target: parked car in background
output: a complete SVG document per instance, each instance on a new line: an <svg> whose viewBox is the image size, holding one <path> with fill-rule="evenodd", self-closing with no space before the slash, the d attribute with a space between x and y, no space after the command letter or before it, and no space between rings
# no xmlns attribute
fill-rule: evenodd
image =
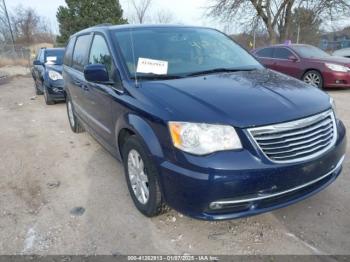
<svg viewBox="0 0 350 262"><path fill-rule="evenodd" d="M342 49L341 49L334 51L332 55L334 56L338 56L343 57L350 58L350 48L344 48Z"/></svg>
<svg viewBox="0 0 350 262"><path fill-rule="evenodd" d="M96 26L71 35L65 54L63 73L67 98L67 112L71 129L77 133L86 130L117 158L123 162L128 189L136 207L146 216L154 216L165 210L165 204L189 216L201 219L216 220L230 219L262 213L297 202L318 192L334 181L341 171L346 145L345 127L335 114L333 102L326 93L300 81L265 68L250 54L226 35L216 30L202 27L124 25L120 26Z"/></svg>
<svg viewBox="0 0 350 262"><path fill-rule="evenodd" d="M268 68L278 71L302 80L307 83L318 87L319 88L350 88L350 59L346 58L332 56L320 49L311 45L299 44L291 44L289 45L276 45L257 49L253 51L254 54L260 62Z"/></svg>
<svg viewBox="0 0 350 262"><path fill-rule="evenodd" d="M63 59L65 48L41 48L38 53L36 58L33 63L32 74L34 81L36 94L39 95L44 94L46 104L51 105L58 101L65 101L65 94L63 89L64 83L62 76L62 71Z"/></svg>

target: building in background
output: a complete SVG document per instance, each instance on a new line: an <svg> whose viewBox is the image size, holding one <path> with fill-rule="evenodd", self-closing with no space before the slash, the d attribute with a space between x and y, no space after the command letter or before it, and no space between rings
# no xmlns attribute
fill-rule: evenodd
<svg viewBox="0 0 350 262"><path fill-rule="evenodd" d="M320 42L320 46L323 50L332 51L344 48L346 48L350 47L350 27L347 27L342 30L328 33L322 35L321 38Z"/></svg>

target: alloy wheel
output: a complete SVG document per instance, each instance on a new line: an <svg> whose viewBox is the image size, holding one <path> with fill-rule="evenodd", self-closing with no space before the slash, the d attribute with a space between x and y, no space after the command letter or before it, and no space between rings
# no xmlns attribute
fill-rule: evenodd
<svg viewBox="0 0 350 262"><path fill-rule="evenodd" d="M319 86L321 82L321 79L319 75L315 73L309 72L311 73L307 73L304 77L304 82L312 85L316 87L320 87Z"/></svg>
<svg viewBox="0 0 350 262"><path fill-rule="evenodd" d="M69 101L67 102L68 112L69 120L72 127L76 126L75 125L75 122L73 110L72 106L71 101Z"/></svg>
<svg viewBox="0 0 350 262"><path fill-rule="evenodd" d="M132 149L128 154L128 173L131 186L133 190L134 194L137 199L141 204L145 204L148 202L149 198L149 194L148 177L146 173L143 160L140 154L134 149Z"/></svg>

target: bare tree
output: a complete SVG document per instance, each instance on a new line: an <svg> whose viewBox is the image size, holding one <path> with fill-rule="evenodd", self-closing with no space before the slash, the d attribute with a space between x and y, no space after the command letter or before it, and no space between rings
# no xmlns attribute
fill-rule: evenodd
<svg viewBox="0 0 350 262"><path fill-rule="evenodd" d="M33 8L19 6L14 9L13 14L11 17L12 27L13 27L16 40L16 43L20 43L29 44L40 42L53 42L53 38L54 38L49 21L43 17L39 16Z"/></svg>
<svg viewBox="0 0 350 262"><path fill-rule="evenodd" d="M146 16L147 12L151 6L152 0L131 0L132 4L135 10L137 23L143 24L145 21Z"/></svg>
<svg viewBox="0 0 350 262"><path fill-rule="evenodd" d="M262 22L269 36L270 42L273 43L287 39L290 35L290 29L292 22L293 9L302 7L315 13L317 18L330 17L345 15L350 13L350 4L349 0L211 0L211 4L208 8L208 15L223 22L232 22L238 20L240 20L242 24L255 25L256 21Z"/></svg>
<svg viewBox="0 0 350 262"><path fill-rule="evenodd" d="M34 42L34 36L37 32L38 27L40 22L40 18L32 8L23 8L22 6L18 6L15 10L14 12L15 14L12 18L13 23L14 27L14 31L16 35L17 40L21 40L23 42L30 44Z"/></svg>
<svg viewBox="0 0 350 262"><path fill-rule="evenodd" d="M293 15L290 32L291 36L297 43L301 42L302 43L306 43L316 45L319 43L322 33L320 27L322 20L311 10L302 7L300 8L295 8L293 11Z"/></svg>
<svg viewBox="0 0 350 262"><path fill-rule="evenodd" d="M154 23L161 24L168 24L174 22L175 18L174 19L174 15L170 10L160 9L155 14L153 20Z"/></svg>

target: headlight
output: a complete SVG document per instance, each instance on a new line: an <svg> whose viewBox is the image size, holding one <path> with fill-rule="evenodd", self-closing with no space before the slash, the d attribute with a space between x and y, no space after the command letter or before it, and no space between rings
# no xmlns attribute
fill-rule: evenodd
<svg viewBox="0 0 350 262"><path fill-rule="evenodd" d="M326 63L325 66L333 71L340 72L346 72L350 71L350 68L348 67L336 64L334 64Z"/></svg>
<svg viewBox="0 0 350 262"><path fill-rule="evenodd" d="M209 124L196 123L180 122L170 122L168 123L172 141L174 146L179 149L186 152L198 155L203 155L219 151L228 150L238 149L242 149L241 142L235 130L232 126L217 125Z"/></svg>
<svg viewBox="0 0 350 262"><path fill-rule="evenodd" d="M53 81L63 79L61 74L55 71L50 70L49 72L48 70L48 75L50 79L55 80Z"/></svg>

